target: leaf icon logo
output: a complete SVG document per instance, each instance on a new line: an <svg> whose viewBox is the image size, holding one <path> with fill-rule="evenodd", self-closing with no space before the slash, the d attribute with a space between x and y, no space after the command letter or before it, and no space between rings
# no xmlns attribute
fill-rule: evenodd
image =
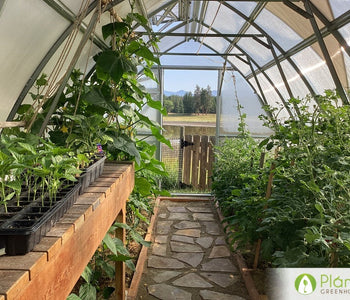
<svg viewBox="0 0 350 300"><path fill-rule="evenodd" d="M308 295L312 293L313 293L316 288L316 281L314 277L312 275L308 274L302 274L298 276L295 281L295 288L298 292L299 293L303 295Z"/></svg>

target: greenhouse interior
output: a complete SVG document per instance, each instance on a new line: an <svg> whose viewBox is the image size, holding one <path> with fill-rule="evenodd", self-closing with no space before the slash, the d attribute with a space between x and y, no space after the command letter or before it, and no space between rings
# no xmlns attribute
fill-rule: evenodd
<svg viewBox="0 0 350 300"><path fill-rule="evenodd" d="M349 287L329 279L319 282L320 268L332 274L345 274L342 278L350 278L346 272L350 262L350 0L0 0L0 100L0 277L0 300L57 299L81 300L102 299L265 299L288 300L313 294L312 299L347 299ZM284 276L293 269L306 271ZM284 281L291 276L295 276L291 285ZM197 86L191 90L186 86L190 83Z"/></svg>

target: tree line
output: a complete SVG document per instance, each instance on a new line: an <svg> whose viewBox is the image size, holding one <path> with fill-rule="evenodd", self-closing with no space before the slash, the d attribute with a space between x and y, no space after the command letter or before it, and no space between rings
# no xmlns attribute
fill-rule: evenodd
<svg viewBox="0 0 350 300"><path fill-rule="evenodd" d="M200 113L204 114L211 113L216 113L216 98L212 94L210 86L208 84L207 88L202 88L196 85L194 92L188 92L183 96L176 95L168 96L164 96L164 107L167 109L168 113L195 113L199 114Z"/></svg>

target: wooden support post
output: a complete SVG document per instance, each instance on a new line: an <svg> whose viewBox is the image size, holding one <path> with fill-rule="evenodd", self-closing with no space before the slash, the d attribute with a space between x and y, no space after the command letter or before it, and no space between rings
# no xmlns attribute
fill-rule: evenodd
<svg viewBox="0 0 350 300"><path fill-rule="evenodd" d="M118 300L124 300L125 298L125 263L121 261L117 261L115 264L115 289L116 287L115 295L115 299ZM123 208L119 213L116 220L118 223L122 223L125 224L126 218L126 206L125 203ZM115 236L119 239L125 244L125 229L123 228L117 228L115 232Z"/></svg>

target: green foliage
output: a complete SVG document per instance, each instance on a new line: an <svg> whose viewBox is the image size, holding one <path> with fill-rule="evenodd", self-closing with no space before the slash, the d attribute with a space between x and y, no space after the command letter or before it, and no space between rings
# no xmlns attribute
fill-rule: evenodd
<svg viewBox="0 0 350 300"><path fill-rule="evenodd" d="M331 91L326 91L325 95L316 97L317 105L313 105L313 99L291 99L289 103L290 107L298 107L299 117L279 122L275 120L266 120L266 124L275 131L274 135L262 141L259 146L268 150L278 149L277 156L269 161L263 170L251 167L250 161L257 162L258 156L254 157L255 151L249 151L244 138L218 148L218 161L214 174L214 189L220 206L227 217L226 219L230 227L236 229L231 235L239 245L249 247L254 244L258 237L262 239L261 253L266 262L278 267L349 267L350 263L350 212L348 202L350 198L350 141L349 137L350 125L350 107L339 105L338 95ZM267 186L267 176L270 171L273 177L272 195L266 200L264 196ZM273 170L269 171L269 163L274 165ZM278 110L267 108L273 112Z"/></svg>
<svg viewBox="0 0 350 300"><path fill-rule="evenodd" d="M215 98L212 93L210 86L207 86L207 88L201 88L198 86L196 86L196 89L193 94L190 92L185 94L183 97L175 95L165 97L164 104L168 112L175 113L205 113L203 114L212 113L216 113L216 105Z"/></svg>
<svg viewBox="0 0 350 300"><path fill-rule="evenodd" d="M264 197L264 193L267 180L266 170L259 167L260 156L262 151L258 146L257 142L248 136L243 137L238 137L224 140L220 145L216 147L216 163L214 164L212 190L228 225L231 230L231 234L238 247L246 247L247 243L251 243L262 237L256 230L263 215L263 208L266 202Z"/></svg>

